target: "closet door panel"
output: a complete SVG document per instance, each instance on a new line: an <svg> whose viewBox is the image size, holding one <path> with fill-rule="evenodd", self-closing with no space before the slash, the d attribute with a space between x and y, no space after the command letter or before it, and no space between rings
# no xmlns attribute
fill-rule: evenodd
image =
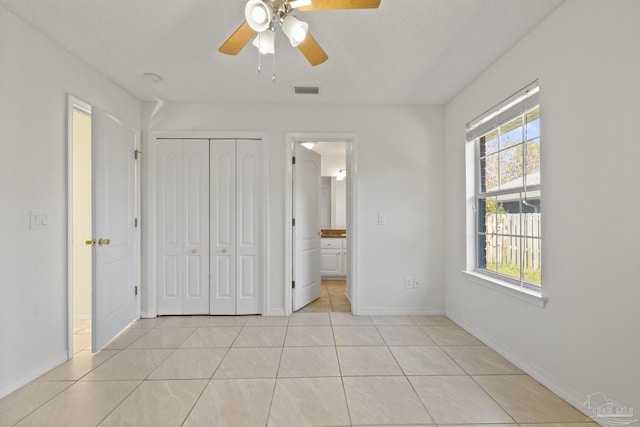
<svg viewBox="0 0 640 427"><path fill-rule="evenodd" d="M159 297L171 304L175 303L180 298L180 277L181 273L180 262L181 255L164 255L161 260L161 268L159 278L162 277L161 285L162 283L162 293Z"/></svg>
<svg viewBox="0 0 640 427"><path fill-rule="evenodd" d="M236 140L212 140L210 144L210 245L211 248L210 263L212 269L210 287L210 314L236 314L236 152Z"/></svg>
<svg viewBox="0 0 640 427"><path fill-rule="evenodd" d="M263 164L262 141L258 140L237 140L237 189L238 199L237 206L238 212L237 237L238 235L237 250L238 255L237 284L238 293L237 304L237 314L256 314L261 312L261 286L260 281L262 268L261 255L262 218L265 213L263 207Z"/></svg>
<svg viewBox="0 0 640 427"><path fill-rule="evenodd" d="M182 310L182 266L181 262L182 252L182 202L181 198L182 190L182 152L180 140L159 140L157 147L157 173L156 177L157 187L157 236L158 246L157 250L158 274L157 280L158 298L158 314L179 314Z"/></svg>
<svg viewBox="0 0 640 427"><path fill-rule="evenodd" d="M183 314L204 314L209 313L209 140L184 140L182 144L183 158L183 190L183 216L184 220L183 229L183 281L184 285L183 300Z"/></svg>

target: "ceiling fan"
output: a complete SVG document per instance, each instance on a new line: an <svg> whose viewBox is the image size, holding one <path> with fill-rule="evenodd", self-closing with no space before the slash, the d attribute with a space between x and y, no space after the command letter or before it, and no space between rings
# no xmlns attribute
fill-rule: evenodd
<svg viewBox="0 0 640 427"><path fill-rule="evenodd" d="M300 50L312 66L318 65L328 60L328 55L308 31L308 23L299 20L291 14L294 10L303 11L312 11L350 9L371 9L379 7L381 0L247 0L245 7L245 22L220 46L219 51L224 54L237 55L251 39L257 34L253 43L263 54L274 53L275 36L276 24L280 26L292 45Z"/></svg>

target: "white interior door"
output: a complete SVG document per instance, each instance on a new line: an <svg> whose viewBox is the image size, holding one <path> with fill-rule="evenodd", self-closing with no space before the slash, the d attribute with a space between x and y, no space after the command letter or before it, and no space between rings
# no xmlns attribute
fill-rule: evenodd
<svg viewBox="0 0 640 427"><path fill-rule="evenodd" d="M136 148L136 135L115 119L102 111L94 108L92 112L92 159L93 181L93 237L96 242L93 253L92 324L92 350L96 352L121 331L135 318L135 281L137 269L136 262L136 231L134 226L136 189L134 152Z"/></svg>
<svg viewBox="0 0 640 427"><path fill-rule="evenodd" d="M209 314L209 141L201 139L186 140L164 139L157 142L157 201L158 311L160 315Z"/></svg>
<svg viewBox="0 0 640 427"><path fill-rule="evenodd" d="M210 314L229 315L236 314L236 140L212 140L210 146L210 241L211 247L210 264L211 268L210 281Z"/></svg>
<svg viewBox="0 0 640 427"><path fill-rule="evenodd" d="M320 297L321 290L320 253L321 255L320 222L321 155L303 147L296 143L294 147L295 163L293 167L293 216L295 223L293 230L293 274L295 285L293 292L293 310L295 311L301 308Z"/></svg>

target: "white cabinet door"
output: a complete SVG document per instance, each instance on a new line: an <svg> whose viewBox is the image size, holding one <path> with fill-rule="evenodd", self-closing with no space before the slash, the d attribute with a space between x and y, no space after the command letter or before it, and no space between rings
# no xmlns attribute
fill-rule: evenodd
<svg viewBox="0 0 640 427"><path fill-rule="evenodd" d="M262 240L263 190L263 153L261 140L212 140L210 151L210 178L211 196L210 201L211 223L211 279L210 314L261 314L261 280L263 268L262 251L263 244Z"/></svg>
<svg viewBox="0 0 640 427"><path fill-rule="evenodd" d="M346 276L347 272L346 242L346 238L323 238L321 244L321 272L322 276Z"/></svg>
<svg viewBox="0 0 640 427"><path fill-rule="evenodd" d="M184 314L205 314L209 311L209 140L177 140L167 139L157 141L157 209L158 315Z"/></svg>
<svg viewBox="0 0 640 427"><path fill-rule="evenodd" d="M93 249L94 258L92 299L92 351L96 352L129 324L135 318L135 297L134 293L136 269L135 239L136 233L134 226L136 185L134 163L135 135L119 122L101 110L94 108L92 112L93 213L93 237L98 243Z"/></svg>
<svg viewBox="0 0 640 427"><path fill-rule="evenodd" d="M321 274L324 276L336 276L341 275L342 270L343 260L342 250L328 249L322 249L321 254Z"/></svg>

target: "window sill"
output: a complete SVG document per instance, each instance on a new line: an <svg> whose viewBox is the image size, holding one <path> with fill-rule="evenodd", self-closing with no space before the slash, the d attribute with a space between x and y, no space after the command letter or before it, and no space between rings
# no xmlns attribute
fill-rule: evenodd
<svg viewBox="0 0 640 427"><path fill-rule="evenodd" d="M516 286L508 282L472 271L463 271L463 272L471 282L492 289L501 293L531 304L544 308L547 302L547 298L543 297L541 293L533 290Z"/></svg>

